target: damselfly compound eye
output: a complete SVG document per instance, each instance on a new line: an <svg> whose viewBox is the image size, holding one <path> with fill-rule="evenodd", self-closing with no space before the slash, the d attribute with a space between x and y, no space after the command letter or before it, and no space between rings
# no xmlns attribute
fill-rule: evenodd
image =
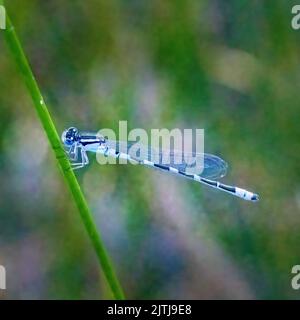
<svg viewBox="0 0 300 320"><path fill-rule="evenodd" d="M78 129L74 127L72 127L64 131L61 138L64 145L68 146L72 146L73 144L76 140L78 136Z"/></svg>

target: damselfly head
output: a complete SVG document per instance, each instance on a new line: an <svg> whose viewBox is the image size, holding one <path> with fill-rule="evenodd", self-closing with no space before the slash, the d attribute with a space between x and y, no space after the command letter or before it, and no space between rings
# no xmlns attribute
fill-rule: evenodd
<svg viewBox="0 0 300 320"><path fill-rule="evenodd" d="M78 129L74 127L70 127L69 129L65 130L62 134L61 139L64 145L67 146L72 146L78 139L79 133Z"/></svg>

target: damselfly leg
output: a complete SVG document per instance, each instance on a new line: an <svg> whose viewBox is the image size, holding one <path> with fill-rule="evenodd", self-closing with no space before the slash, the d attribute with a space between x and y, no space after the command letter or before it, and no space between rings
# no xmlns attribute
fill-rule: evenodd
<svg viewBox="0 0 300 320"><path fill-rule="evenodd" d="M71 162L72 169L76 170L77 169L83 168L85 166L89 164L89 160L85 149L80 143L76 143L72 145L69 151L67 151L67 153Z"/></svg>
<svg viewBox="0 0 300 320"><path fill-rule="evenodd" d="M70 160L72 161L76 161L78 158L78 154L79 148L78 143L74 143L67 152L68 155Z"/></svg>

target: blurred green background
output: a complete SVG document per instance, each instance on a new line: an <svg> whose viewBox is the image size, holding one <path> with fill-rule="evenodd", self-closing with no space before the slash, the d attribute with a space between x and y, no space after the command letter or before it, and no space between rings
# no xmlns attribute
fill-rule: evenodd
<svg viewBox="0 0 300 320"><path fill-rule="evenodd" d="M9 0L7 7L59 131L74 125L84 130L117 129L119 120L127 120L130 128L205 128L205 151L219 155L229 163L229 172L223 182L248 188L260 194L261 202L250 203L177 177L135 166L99 166L94 158L90 166L76 173L91 208L98 227L104 239L128 298L135 299L159 298L228 299L250 298L255 299L300 298L300 292L291 289L291 267L300 263L300 158L299 131L300 32L291 28L291 9L295 1L273 0L202 0L148 1L100 0L76 1ZM7 269L7 290L0 292L0 298L31 299L95 299L111 297L102 275L94 252L34 110L32 102L5 44L0 30L0 179L0 263Z"/></svg>

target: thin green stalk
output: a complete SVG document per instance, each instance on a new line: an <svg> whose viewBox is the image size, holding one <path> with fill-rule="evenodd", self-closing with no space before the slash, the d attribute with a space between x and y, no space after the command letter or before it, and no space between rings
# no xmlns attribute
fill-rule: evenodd
<svg viewBox="0 0 300 320"><path fill-rule="evenodd" d="M70 163L62 146L61 141L41 93L17 35L8 15L6 17L6 30L1 30L0 33L4 32L7 43L11 53L16 63L19 70L23 74L23 79L32 98L34 106L38 114L41 123L45 131L51 146L54 152L65 179L65 181L72 194L74 201L78 208L84 225L91 240L103 270L106 279L111 289L115 299L125 299L122 288L115 273L112 263L109 257L100 235L97 230L96 226L84 196L77 180L71 168ZM0 0L0 5L4 5L2 0Z"/></svg>

